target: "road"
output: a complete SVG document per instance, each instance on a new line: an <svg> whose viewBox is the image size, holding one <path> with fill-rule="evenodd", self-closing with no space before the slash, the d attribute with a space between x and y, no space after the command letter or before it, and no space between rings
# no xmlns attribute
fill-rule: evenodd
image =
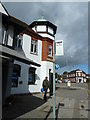
<svg viewBox="0 0 90 120"><path fill-rule="evenodd" d="M88 93L87 95L88 85L86 84L72 84L71 89L66 87L66 84L61 83L57 83L56 86L56 98L59 97L57 98L61 97L62 98L61 102L60 100L61 106L59 108L58 114L58 118L88 118ZM63 103L64 106L62 106Z"/></svg>

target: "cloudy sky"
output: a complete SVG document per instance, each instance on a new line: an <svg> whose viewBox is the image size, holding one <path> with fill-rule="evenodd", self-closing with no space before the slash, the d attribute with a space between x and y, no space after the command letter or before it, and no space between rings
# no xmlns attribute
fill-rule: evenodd
<svg viewBox="0 0 90 120"><path fill-rule="evenodd" d="M56 57L56 64L57 62L60 66L60 68L66 66L72 66L70 67L77 65L82 64L84 65L88 63L88 3L86 2L23 2L25 3L21 2L4 2L4 5L9 13L14 16L23 21L29 24L36 20L40 19L43 14L44 18L51 22L57 26L57 29L56 40L63 40L64 44L64 56Z"/></svg>

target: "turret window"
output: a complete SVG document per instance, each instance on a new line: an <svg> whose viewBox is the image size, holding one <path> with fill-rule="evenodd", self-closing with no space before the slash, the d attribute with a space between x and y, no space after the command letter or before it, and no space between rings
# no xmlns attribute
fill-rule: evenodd
<svg viewBox="0 0 90 120"><path fill-rule="evenodd" d="M52 57L52 47L53 46L49 45L48 50L48 56Z"/></svg>

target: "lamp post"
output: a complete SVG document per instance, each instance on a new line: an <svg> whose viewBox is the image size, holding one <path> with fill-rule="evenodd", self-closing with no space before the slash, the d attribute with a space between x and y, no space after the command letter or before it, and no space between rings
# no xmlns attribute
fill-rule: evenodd
<svg viewBox="0 0 90 120"><path fill-rule="evenodd" d="M56 116L55 111L55 40L54 38L53 45L53 119L55 120Z"/></svg>
<svg viewBox="0 0 90 120"><path fill-rule="evenodd" d="M53 119L55 120L56 116L55 111L55 55L60 56L64 54L63 49L63 40L61 40L55 41L55 39L54 37L53 44ZM57 70L59 67L59 65L57 65ZM61 48L61 52L60 50Z"/></svg>

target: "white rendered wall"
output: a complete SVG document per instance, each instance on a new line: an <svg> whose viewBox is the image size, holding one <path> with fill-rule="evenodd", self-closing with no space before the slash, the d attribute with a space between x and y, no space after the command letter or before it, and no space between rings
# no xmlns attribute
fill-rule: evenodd
<svg viewBox="0 0 90 120"><path fill-rule="evenodd" d="M28 70L30 65L28 65L24 63L14 60L14 64L19 64L21 67L21 75L18 80L18 87L12 87L11 90L11 94L25 93L29 93L30 91L29 92L28 81ZM19 84L20 81L22 81L22 84Z"/></svg>
<svg viewBox="0 0 90 120"><path fill-rule="evenodd" d="M51 69L51 73L53 73L53 63L51 62L46 61L42 61L41 66L41 86L42 88L42 83L46 76L48 77L49 80L49 69Z"/></svg>
<svg viewBox="0 0 90 120"><path fill-rule="evenodd" d="M30 54L31 38L30 36L24 34L23 39L23 49L26 56L28 58L42 65L40 66L42 67L37 67L33 65L31 65L31 67L35 67L36 69L36 74L35 72L36 76L36 79L35 84L31 85L28 85L28 79L29 77L28 72L30 65L28 65L18 61L14 61L15 64L17 64L21 65L21 75L19 79L19 81L22 81L22 84L19 84L18 82L18 87L14 88L12 88L11 93L11 94L26 93L32 92L31 93L37 92L41 92L42 84L43 81L46 76L48 76L48 80L49 78L49 69L51 69L52 74L53 72L53 63L51 62L45 61L41 61L42 59L42 41L38 40L38 55L36 55Z"/></svg>
<svg viewBox="0 0 90 120"><path fill-rule="evenodd" d="M33 61L39 63L37 64L41 64L42 56L42 41L40 40L38 40L38 53L39 54L35 55L31 53L30 54L31 46L31 37L25 34L23 36L23 50L25 54L25 55L28 59L33 60ZM32 65L30 66L36 68L36 80L35 84L31 85L28 85L29 90L31 93L36 92L40 92L41 88L40 89L41 80L40 76L41 78L41 67L37 67Z"/></svg>
<svg viewBox="0 0 90 120"><path fill-rule="evenodd" d="M23 36L23 47L22 47L25 54L27 58L28 58L34 61L34 62L38 62L36 63L41 64L42 52L42 41L40 40L38 40L38 54L36 55L32 54L30 50L31 50L31 37L25 34Z"/></svg>
<svg viewBox="0 0 90 120"><path fill-rule="evenodd" d="M8 16L7 12L5 10L1 4L0 2L0 12Z"/></svg>

